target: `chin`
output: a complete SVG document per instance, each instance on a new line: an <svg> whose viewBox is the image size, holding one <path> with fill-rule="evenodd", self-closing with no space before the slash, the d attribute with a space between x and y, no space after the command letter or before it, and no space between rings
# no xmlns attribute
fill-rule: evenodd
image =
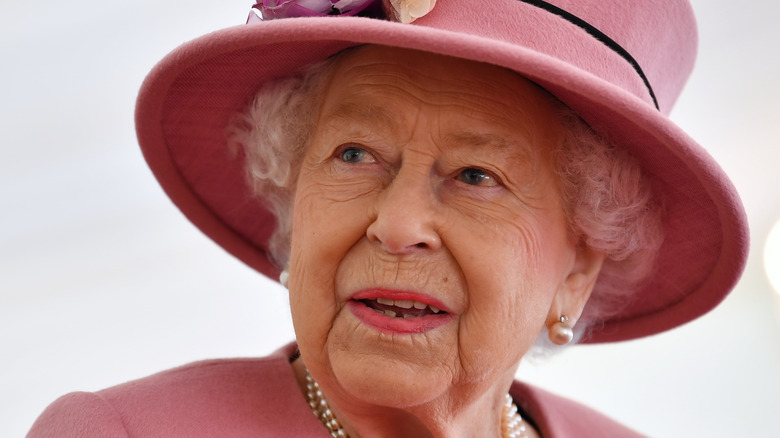
<svg viewBox="0 0 780 438"><path fill-rule="evenodd" d="M368 404L398 408L405 408L422 405L432 401L443 395L443 390L450 387L451 381L444 368L412 364L377 356L356 357L346 352L331 355L331 367L338 384L349 396Z"/></svg>

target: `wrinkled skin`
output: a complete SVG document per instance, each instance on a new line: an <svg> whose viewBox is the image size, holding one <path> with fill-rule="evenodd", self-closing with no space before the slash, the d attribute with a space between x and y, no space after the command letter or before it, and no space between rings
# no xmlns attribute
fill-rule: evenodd
<svg viewBox="0 0 780 438"><path fill-rule="evenodd" d="M568 232L556 179L550 164L550 145L557 141L560 130L551 97L515 73L493 66L402 49L368 46L343 53L327 88L317 124L303 160L295 196L289 287L293 319L302 359L293 364L300 381L305 363L352 437L500 436L499 423L502 403L520 361L544 327L565 314L576 323L600 268L602 256L578 247ZM386 332L358 318L349 305L354 293L372 288L411 291L444 304L446 323L414 333Z"/></svg>

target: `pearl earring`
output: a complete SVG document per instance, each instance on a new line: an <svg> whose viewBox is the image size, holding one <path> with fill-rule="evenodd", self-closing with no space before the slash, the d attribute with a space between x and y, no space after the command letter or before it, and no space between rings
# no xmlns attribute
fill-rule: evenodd
<svg viewBox="0 0 780 438"><path fill-rule="evenodd" d="M279 280L282 285L286 288L288 287L289 274L289 270L287 269L283 269L285 270L282 270L279 276Z"/></svg>
<svg viewBox="0 0 780 438"><path fill-rule="evenodd" d="M572 328L568 323L569 318L563 314L558 322L555 323L548 329L549 333L549 338L555 345L567 345L573 338L573 332Z"/></svg>

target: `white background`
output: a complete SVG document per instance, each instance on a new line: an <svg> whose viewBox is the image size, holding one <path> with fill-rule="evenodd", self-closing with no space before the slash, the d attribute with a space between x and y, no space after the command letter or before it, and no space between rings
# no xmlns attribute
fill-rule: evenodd
<svg viewBox="0 0 780 438"><path fill-rule="evenodd" d="M23 436L39 413L58 396L74 390L95 390L201 358L263 355L293 338L284 290L233 259L195 230L168 201L144 164L136 144L133 125L134 96L150 67L179 43L213 30L244 22L251 0L209 1L138 0L133 2L75 0L68 2L5 2L0 22L0 436ZM584 402L649 435L660 437L776 436L780 427L780 333L778 297L767 283L762 260L764 243L772 224L780 219L780 155L777 145L780 134L780 68L778 64L780 3L768 1L694 0L700 26L700 57L694 74L672 117L715 156L734 180L749 213L753 246L746 274L734 293L714 312L675 331L642 340L604 346L578 346L543 363L522 365L520 377Z"/></svg>

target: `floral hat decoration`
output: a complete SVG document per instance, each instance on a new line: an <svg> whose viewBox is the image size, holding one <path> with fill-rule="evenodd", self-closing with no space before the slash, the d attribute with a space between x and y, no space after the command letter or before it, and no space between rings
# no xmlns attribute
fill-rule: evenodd
<svg viewBox="0 0 780 438"><path fill-rule="evenodd" d="M608 342L636 338L667 330L698 317L716 306L736 284L744 267L747 253L748 233L743 207L731 182L710 155L667 117L693 67L698 36L692 10L687 0L659 0L651 2L629 2L622 0L383 0L263 0L253 6L246 24L214 32L179 46L154 67L141 88L136 107L137 134L144 156L163 189L188 219L231 254L261 273L277 279L280 269L271 262L266 248L276 220L244 179L243 158L228 151L225 128L233 115L244 108L263 83L292 75L347 48L367 44L401 47L497 65L514 71L541 86L574 111L598 133L619 147L628 149L640 163L665 207L665 238L658 255L654 275L631 292L621 312L603 321L582 343Z"/></svg>
<svg viewBox="0 0 780 438"><path fill-rule="evenodd" d="M250 13L249 22L282 18L328 16L334 16L341 15L345 16L360 15L368 17L381 18L385 16L389 16L402 23L410 23L431 11L435 5L435 0L390 0L384 4L376 0L285 0L265 0L254 5Z"/></svg>

